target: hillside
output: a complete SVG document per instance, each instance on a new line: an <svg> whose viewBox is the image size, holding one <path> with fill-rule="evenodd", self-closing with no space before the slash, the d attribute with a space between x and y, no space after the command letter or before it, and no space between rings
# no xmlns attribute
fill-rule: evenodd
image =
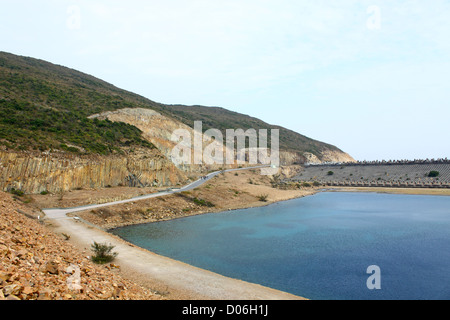
<svg viewBox="0 0 450 320"><path fill-rule="evenodd" d="M306 152L311 153L319 159L323 158L324 152L344 153L337 147L311 139L293 131L281 127L268 124L256 118L220 108L198 106L166 105L158 103L121 89L89 75L44 61L0 52L0 144L12 149L26 150L32 148L41 150L60 149L67 152L81 152L107 154L120 152L124 147L135 146L153 148L152 144L141 138L140 131L133 126L118 122L111 122L107 120L87 119L90 115L127 108L149 108L191 127L194 121L203 121L203 129L217 128L221 130L230 129L280 129L280 150L285 151L296 152L302 155Z"/></svg>
<svg viewBox="0 0 450 320"><path fill-rule="evenodd" d="M108 121L89 120L88 116L98 112L136 106L139 102L119 95L125 93L102 81L76 71L39 60L20 57L5 53L0 53L0 143L9 149L20 150L36 150L45 151L58 149L65 152L105 154L119 153L126 147L141 146L147 148L154 148L149 142L141 138L141 132L135 127L121 123L112 123Z"/></svg>
<svg viewBox="0 0 450 320"><path fill-rule="evenodd" d="M351 157L334 146L310 139L288 129L270 125L256 118L219 108L197 106L165 105L121 89L94 77L66 67L60 66L41 60L0 52L0 191L20 190L26 193L59 193L80 189L93 189L122 186L131 187L166 187L184 184L209 171L220 169L221 164L215 167L203 165L176 165L169 159L175 143L169 140L175 129L193 130L194 121L203 121L203 131L216 127L225 133L225 129L280 129L280 159L282 165L307 162L354 161Z"/></svg>

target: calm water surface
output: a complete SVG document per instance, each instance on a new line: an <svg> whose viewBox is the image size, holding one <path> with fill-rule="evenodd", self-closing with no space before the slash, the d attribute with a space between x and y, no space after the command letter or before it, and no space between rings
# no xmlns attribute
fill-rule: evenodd
<svg viewBox="0 0 450 320"><path fill-rule="evenodd" d="M263 207L190 217L171 221L120 228L111 231L128 241L162 255L231 277L267 286L312 299L450 299L450 197L377 194L373 193L349 193L325 192L312 196ZM368 278L367 267L377 265L381 270L381 290L368 290L366 283Z"/></svg>

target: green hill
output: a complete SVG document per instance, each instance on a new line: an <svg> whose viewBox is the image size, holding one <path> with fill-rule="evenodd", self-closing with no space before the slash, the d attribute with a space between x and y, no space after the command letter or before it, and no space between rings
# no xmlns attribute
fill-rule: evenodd
<svg viewBox="0 0 450 320"><path fill-rule="evenodd" d="M95 153L104 154L121 153L125 147L134 147L155 148L152 144L141 138L141 131L133 126L122 123L114 123L107 120L88 119L89 115L126 108L147 108L152 109L192 127L194 121L203 121L203 129L217 128L221 130L230 129L280 129L280 149L300 153L309 152L321 158L321 153L326 150L341 151L334 146L311 139L293 131L278 126L270 125L256 118L227 110L222 108L198 106L166 105L152 101L136 94L120 89L108 83L78 71L41 60L0 52L0 144L14 150L39 150L44 151L56 149L70 152Z"/></svg>

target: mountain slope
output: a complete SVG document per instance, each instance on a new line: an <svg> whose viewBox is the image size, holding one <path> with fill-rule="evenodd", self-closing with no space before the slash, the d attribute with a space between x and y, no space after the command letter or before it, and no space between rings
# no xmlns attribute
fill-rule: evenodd
<svg viewBox="0 0 450 320"><path fill-rule="evenodd" d="M171 105L166 107L171 113L173 117L186 124L191 125L195 121L202 121L204 126L208 128L216 128L222 131L229 129L242 129L246 130L252 128L257 130L262 129L280 129L280 149L284 151L301 152L301 153L308 152L320 157L322 153L327 150L343 152L334 146L314 140L288 129L279 126L268 124L257 118L224 109L225 108L196 106Z"/></svg>
<svg viewBox="0 0 450 320"><path fill-rule="evenodd" d="M0 52L0 143L9 149L24 150L33 149L43 151L58 149L66 152L104 154L120 153L128 148L139 147L153 149L153 145L141 136L142 132L132 125L106 120L88 119L91 115L128 108L146 108L154 110L168 117L192 127L194 121L203 121L203 131L214 127L221 130L230 129L280 129L280 150L297 153L297 161L306 161L305 152L315 159L327 161L333 155L352 161L352 158L334 146L311 139L293 131L277 126L270 125L256 118L219 108L198 106L166 105L155 102L133 93L121 89L89 75L41 60Z"/></svg>

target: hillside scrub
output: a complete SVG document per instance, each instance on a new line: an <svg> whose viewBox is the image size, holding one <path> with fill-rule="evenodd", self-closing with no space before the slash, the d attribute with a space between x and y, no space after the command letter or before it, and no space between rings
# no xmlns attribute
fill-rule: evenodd
<svg viewBox="0 0 450 320"><path fill-rule="evenodd" d="M82 112L75 110L64 112L40 106L24 101L0 99L0 143L11 149L26 150L32 149L41 151L54 150L60 150L65 152L78 153L84 151L88 153L103 154L120 153L122 147L137 146L155 148L152 144L141 138L142 132L135 127L124 123L96 119L92 120L84 116Z"/></svg>
<svg viewBox="0 0 450 320"><path fill-rule="evenodd" d="M197 106L167 105L155 102L133 93L118 88L106 82L84 73L37 59L19 56L0 51L0 108L3 112L0 116L0 144L9 149L46 151L58 149L64 152L79 153L109 154L123 151L124 147L142 146L152 148L151 144L142 139L141 133L137 128L120 123L112 123L107 121L89 120L90 116L104 112L130 108L147 108L192 127L195 121L202 121L204 131L211 129L218 129L225 135L226 129L253 129L280 130L280 150L299 153L299 162L305 160L301 154L309 152L320 158L327 151L342 153L337 147L311 139L300 134L282 127L271 125L253 117L221 108ZM271 148L272 139L268 138L268 148Z"/></svg>

